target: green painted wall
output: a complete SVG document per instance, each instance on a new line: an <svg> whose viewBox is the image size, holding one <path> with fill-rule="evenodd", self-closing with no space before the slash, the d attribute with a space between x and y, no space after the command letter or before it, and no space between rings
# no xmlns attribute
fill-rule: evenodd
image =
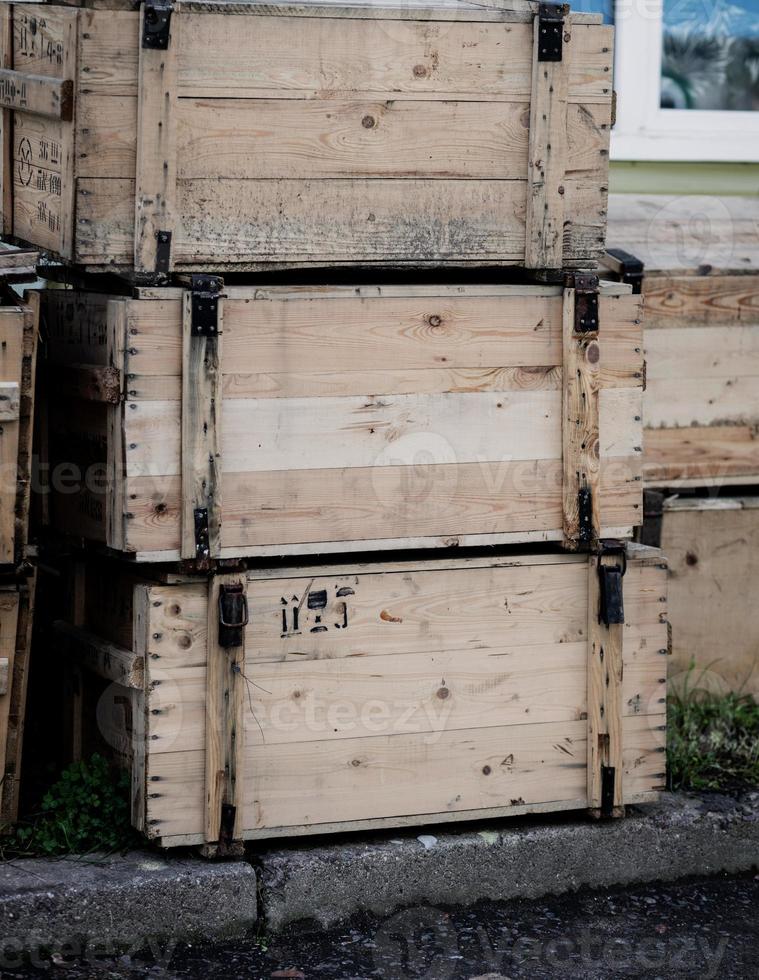
<svg viewBox="0 0 759 980"><path fill-rule="evenodd" d="M610 188L611 192L636 193L730 195L759 195L759 164L725 163L619 162L611 162Z"/></svg>

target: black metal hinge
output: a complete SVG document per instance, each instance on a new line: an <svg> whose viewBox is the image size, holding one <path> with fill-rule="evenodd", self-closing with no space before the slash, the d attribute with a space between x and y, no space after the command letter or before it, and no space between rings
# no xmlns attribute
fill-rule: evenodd
<svg viewBox="0 0 759 980"><path fill-rule="evenodd" d="M569 9L567 4L539 3L538 24L539 37L538 48L538 62L562 62L563 52L564 18Z"/></svg>
<svg viewBox="0 0 759 980"><path fill-rule="evenodd" d="M579 545L588 547L592 544L594 536L593 515L593 503L592 490L588 487L582 487L578 493L579 529Z"/></svg>
<svg viewBox="0 0 759 980"><path fill-rule="evenodd" d="M243 646L243 632L249 621L249 615L247 599L242 582L237 584L221 586L219 594L219 646L226 649Z"/></svg>
<svg viewBox="0 0 759 980"><path fill-rule="evenodd" d="M625 575L627 566L626 549L624 544L614 541L605 541L601 543L598 559L598 572L600 589L599 622L607 626L624 624L623 579ZM622 565L604 565L602 559L607 556L612 557L622 557Z"/></svg>
<svg viewBox="0 0 759 980"><path fill-rule="evenodd" d="M156 233L157 246L156 244L156 259L155 272L158 274L168 274L170 270L172 235L171 231L158 230Z"/></svg>
<svg viewBox="0 0 759 980"><path fill-rule="evenodd" d="M223 281L220 277L196 274L191 277L192 306L191 329L191 335L197 337L218 337L218 301L222 294Z"/></svg>
<svg viewBox="0 0 759 980"><path fill-rule="evenodd" d="M604 817L612 817L614 812L614 803L616 776L616 771L615 767L601 766L601 815Z"/></svg>
<svg viewBox="0 0 759 980"><path fill-rule="evenodd" d="M167 50L170 42L170 26L173 7L172 3L146 2L144 8L142 43L142 49Z"/></svg>
<svg viewBox="0 0 759 980"><path fill-rule="evenodd" d="M195 545L196 553L196 560L202 562L207 561L210 557L210 548L209 517L207 508L195 508L194 513Z"/></svg>
<svg viewBox="0 0 759 980"><path fill-rule="evenodd" d="M599 277L591 274L577 274L567 277L566 285L575 290L575 318L574 331L578 334L597 333L600 327L599 312Z"/></svg>
<svg viewBox="0 0 759 980"><path fill-rule="evenodd" d="M620 281L633 287L633 294L638 295L642 293L642 287L645 269L643 262L635 256L622 249L612 248L607 250L607 254L613 258L618 264L616 274L620 276Z"/></svg>

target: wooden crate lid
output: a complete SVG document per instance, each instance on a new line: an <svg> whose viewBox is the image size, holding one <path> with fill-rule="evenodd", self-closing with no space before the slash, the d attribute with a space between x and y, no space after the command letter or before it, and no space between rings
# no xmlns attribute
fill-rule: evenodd
<svg viewBox="0 0 759 980"><path fill-rule="evenodd" d="M531 20L538 12L539 0L294 0L187 0L183 0L181 9L196 12L212 12L297 16L316 16L389 19L451 19L523 22ZM140 4L135 0L80 0L79 6L102 9L136 9ZM570 11L573 24L603 24L602 14Z"/></svg>
<svg viewBox="0 0 759 980"><path fill-rule="evenodd" d="M759 197L736 197L611 194L609 200L607 247L623 249L644 262L646 275L725 275L756 274L759 270Z"/></svg>

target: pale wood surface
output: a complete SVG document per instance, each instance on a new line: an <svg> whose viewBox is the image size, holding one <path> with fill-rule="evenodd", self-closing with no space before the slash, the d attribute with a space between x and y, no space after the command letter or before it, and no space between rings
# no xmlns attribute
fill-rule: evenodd
<svg viewBox="0 0 759 980"><path fill-rule="evenodd" d="M220 841L222 804L236 807L233 838L238 839L242 836L247 816L245 804L247 745L244 721L245 649L244 630L242 646L223 649L219 644L219 594L223 586L245 584L245 576L237 575L215 575L210 582L207 595L207 617L205 697L205 782L204 831L206 842Z"/></svg>
<svg viewBox="0 0 759 980"><path fill-rule="evenodd" d="M222 552L233 557L277 547L308 546L312 551L329 542L424 540L436 545L449 536L538 534L551 540L561 528L562 290L558 287L481 286L229 289L225 290L220 384L224 408L219 432ZM56 501L60 521L114 547L159 558L180 551L182 340L182 291L166 290L164 299L113 299L109 318L104 297L51 292L48 297L52 361L60 366L83 363L116 367L124 380L126 401L104 413L97 405L80 403L67 413L60 450L112 464L121 504L113 496L112 513L124 515L125 537L98 529L95 499L76 516L76 500ZM639 521L643 363L639 302L623 287L605 287L600 301L605 340L598 366L601 470L600 519L606 529L627 528ZM202 472L211 457L206 443L215 427L190 426L205 436L195 467ZM187 398L199 397L198 370L188 370ZM205 398L220 418L220 397ZM119 331L118 356L107 354Z"/></svg>
<svg viewBox="0 0 759 980"><path fill-rule="evenodd" d="M588 560L582 556L554 554L496 559L422 561L247 573L250 614L241 677L245 741L242 837L264 836L287 826L296 834L323 826L333 831L353 820L385 820L390 827L423 816L468 819L477 814L521 812L520 807L586 807ZM207 585L198 581L138 587L146 620L135 621L147 663L146 735L148 787L144 825L152 836L164 839L204 834L207 670L209 641L213 634ZM658 551L634 549L625 583L626 623L622 630L624 677L621 700L625 802L662 786L666 624L663 620L666 576Z"/></svg>
<svg viewBox="0 0 759 980"><path fill-rule="evenodd" d="M0 306L0 400L0 437L0 563L7 565L13 563L16 557L16 507L18 496L20 474L18 470L21 430L19 407L22 382L25 324L24 309L20 304L12 306ZM5 302L12 301L11 297L4 297Z"/></svg>
<svg viewBox="0 0 759 980"><path fill-rule="evenodd" d="M579 548L581 537L579 491L590 491L591 526L587 530L590 543L597 541L601 527L601 454L609 449L600 443L600 367L601 353L598 330L582 333L576 331L576 289L565 289L563 312L562 460L563 465L562 496L563 528L566 548ZM633 455L640 444L638 426L633 429L633 445L629 447L629 455ZM628 420L634 421L636 408L630 406L627 411Z"/></svg>
<svg viewBox="0 0 759 980"><path fill-rule="evenodd" d="M662 526L662 546L666 549L672 571L669 589L669 614L672 622L673 652L671 671L673 688L680 691L692 660L697 666L689 682L716 691L734 690L759 695L759 624L755 591L759 537L759 512L755 496L692 501L674 499L665 503Z"/></svg>
<svg viewBox="0 0 759 980"><path fill-rule="evenodd" d="M208 511L208 557L217 557L220 550L222 501L221 461L222 453L220 444L222 419L221 368L223 328L223 299L217 300L219 334L214 337L192 336L192 292L187 290L184 298L182 327L183 345L182 399L180 417L165 415L159 430L175 437L178 430L180 435L180 468L182 488L182 510L181 549L183 558L193 559L205 557L197 554L195 519L196 508ZM133 446L146 445L141 438L139 443L135 443L135 430L130 424L124 434L129 447L127 458L127 473L134 472L134 456L129 454ZM130 423L136 413L132 412L128 417Z"/></svg>
<svg viewBox="0 0 759 980"><path fill-rule="evenodd" d="M177 148L176 127L177 52L183 18L172 15L170 26L170 42L167 50L140 47L138 69L138 89L136 133L134 267L137 272L156 273L157 269L158 232L173 233L175 225ZM145 15L144 3L140 9L139 31L141 37Z"/></svg>
<svg viewBox="0 0 759 980"><path fill-rule="evenodd" d="M756 234L756 225L759 218L759 201L756 197L641 195L613 194L609 200L609 247L622 247L644 261L648 276L708 275L741 275L759 270L759 245Z"/></svg>
<svg viewBox="0 0 759 980"><path fill-rule="evenodd" d="M546 62L540 60L540 50L545 41L541 34L540 17L535 16L533 35L532 89L530 102L529 145L528 151L525 244L525 267L530 268L558 268L562 267L564 232L564 179L569 168L567 162L567 119L570 63L572 56L572 44L564 41L562 24L561 31L562 57L560 61Z"/></svg>
<svg viewBox="0 0 759 980"><path fill-rule="evenodd" d="M533 161L544 144L551 161L546 177L552 200L550 234L554 256L526 252L528 153L530 115L542 121L542 111L532 107L534 4L515 12L464 5L436 11L413 5L389 11L374 7L302 7L184 4L173 11L169 52L146 51L139 46L139 10L50 8L34 50L21 51L37 7L18 5L13 16L17 39L12 69L39 78L48 90L74 82L75 117L70 124L16 111L14 229L17 235L86 265L154 270L154 230L173 230L175 268L247 268L277 264L436 263L556 264L562 250L568 266L588 266L602 253L605 228L613 32L594 17L575 15L567 23L566 61L549 72L563 78L560 112L533 136Z"/></svg>

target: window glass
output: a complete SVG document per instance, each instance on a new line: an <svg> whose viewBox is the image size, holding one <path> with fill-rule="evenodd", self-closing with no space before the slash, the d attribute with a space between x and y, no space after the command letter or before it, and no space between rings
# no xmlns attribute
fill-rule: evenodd
<svg viewBox="0 0 759 980"><path fill-rule="evenodd" d="M735 110L752 111L759 108L759 0L664 0L662 54L661 109Z"/></svg>

